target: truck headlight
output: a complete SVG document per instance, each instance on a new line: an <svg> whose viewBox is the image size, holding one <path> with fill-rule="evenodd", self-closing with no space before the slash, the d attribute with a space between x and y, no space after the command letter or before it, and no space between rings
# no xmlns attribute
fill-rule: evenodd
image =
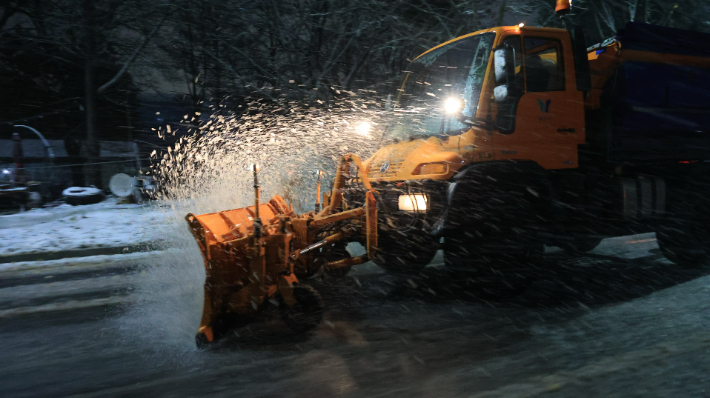
<svg viewBox="0 0 710 398"><path fill-rule="evenodd" d="M427 199L426 195L422 194L410 194L406 195L399 195L398 206L400 211L415 212L426 212L427 208Z"/></svg>
<svg viewBox="0 0 710 398"><path fill-rule="evenodd" d="M455 115L459 113L463 110L464 104L462 99L454 97L449 97L451 98L446 99L444 103L444 108L446 113L453 115Z"/></svg>

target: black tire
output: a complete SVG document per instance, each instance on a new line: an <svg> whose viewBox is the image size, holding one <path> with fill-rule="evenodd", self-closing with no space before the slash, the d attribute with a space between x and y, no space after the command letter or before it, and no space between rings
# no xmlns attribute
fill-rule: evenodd
<svg viewBox="0 0 710 398"><path fill-rule="evenodd" d="M397 274L414 274L419 272L431 262L439 249L439 238L434 237L420 230L412 229L406 232L392 228L381 232L378 238L378 249L372 261L386 271Z"/></svg>
<svg viewBox="0 0 710 398"><path fill-rule="evenodd" d="M710 202L704 193L704 188L709 183L705 168L690 171L678 180L668 180L669 188L667 202L666 218L656 229L657 242L661 251L668 260L683 268L694 268L703 266L710 262L710 212Z"/></svg>
<svg viewBox="0 0 710 398"><path fill-rule="evenodd" d="M569 254L573 254L577 255L586 253L591 251L599 245L603 239L594 237L577 237L570 241L561 242L558 247L559 247Z"/></svg>
<svg viewBox="0 0 710 398"><path fill-rule="evenodd" d="M690 268L696 268L710 263L710 234L703 228L699 226L694 228L690 221L688 224L666 225L659 227L656 232L657 242L661 251L668 260L681 267Z"/></svg>
<svg viewBox="0 0 710 398"><path fill-rule="evenodd" d="M456 184L450 193L449 206L445 221L444 260L447 268L458 268L470 275L485 295L497 297L514 295L526 289L536 268L542 265L544 254L544 244L536 238L541 223L550 218L549 205L551 195L547 186L547 172L538 165L527 161L513 162L493 162L473 165L456 176Z"/></svg>
<svg viewBox="0 0 710 398"><path fill-rule="evenodd" d="M325 256L326 262L330 262L348 258L352 257L346 248L346 245L341 242L336 242L338 243L333 244ZM352 266L342 267L333 269L329 268L324 264L324 273L329 276L339 278L345 277L349 272L352 268Z"/></svg>
<svg viewBox="0 0 710 398"><path fill-rule="evenodd" d="M280 308L281 317L287 326L296 332L303 333L316 328L320 323L324 313L325 306L322 298L316 290L309 286L299 286L293 287L293 295L297 302L294 307L290 307L284 303Z"/></svg>
<svg viewBox="0 0 710 398"><path fill-rule="evenodd" d="M444 264L448 267L468 267L472 265L471 259L475 256L475 251L468 251L472 248L466 246L466 241L471 239L464 236L448 236L444 238L443 246L444 254Z"/></svg>

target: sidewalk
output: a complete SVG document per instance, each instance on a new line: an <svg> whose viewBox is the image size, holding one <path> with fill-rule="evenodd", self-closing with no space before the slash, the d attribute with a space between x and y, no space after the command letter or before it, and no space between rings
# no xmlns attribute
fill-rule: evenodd
<svg viewBox="0 0 710 398"><path fill-rule="evenodd" d="M153 250L162 242L161 229L155 227L164 221L165 213L153 205L117 204L116 199L110 197L105 201L94 205L74 206L64 205L49 209L38 209L12 215L0 216L0 264L21 261L55 260L63 258L130 253Z"/></svg>

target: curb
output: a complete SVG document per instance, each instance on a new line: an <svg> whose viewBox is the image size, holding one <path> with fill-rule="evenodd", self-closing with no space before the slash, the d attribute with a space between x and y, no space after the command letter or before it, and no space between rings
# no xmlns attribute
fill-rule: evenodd
<svg viewBox="0 0 710 398"><path fill-rule="evenodd" d="M111 247L95 247L80 249L27 253L22 253L6 255L0 255L0 264L8 263L32 261L41 261L56 260L68 258L84 257L102 255L108 255L123 254L141 252L146 252L158 250L158 245L163 242L145 242L138 244Z"/></svg>

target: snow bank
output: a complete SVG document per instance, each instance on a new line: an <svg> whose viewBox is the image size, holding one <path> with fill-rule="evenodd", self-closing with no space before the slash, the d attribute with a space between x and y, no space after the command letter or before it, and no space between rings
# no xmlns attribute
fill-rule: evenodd
<svg viewBox="0 0 710 398"><path fill-rule="evenodd" d="M152 206L130 205L118 205L115 199L111 198L103 202L92 205L80 206L60 206L50 209L40 209L14 215L0 217L0 255L31 253L101 247L110 247L159 241L163 238L159 225L163 222L165 215L160 209Z"/></svg>

